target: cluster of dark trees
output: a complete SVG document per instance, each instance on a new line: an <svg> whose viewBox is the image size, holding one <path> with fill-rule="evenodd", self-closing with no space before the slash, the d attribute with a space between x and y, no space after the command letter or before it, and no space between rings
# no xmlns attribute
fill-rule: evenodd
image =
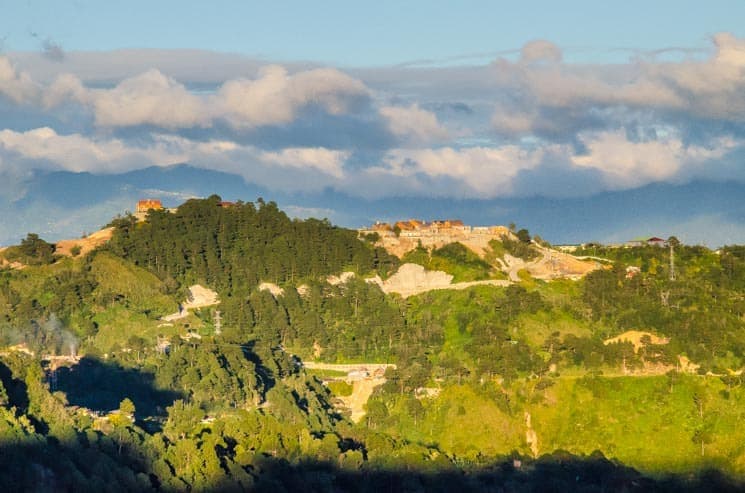
<svg viewBox="0 0 745 493"><path fill-rule="evenodd" d="M162 278L171 278L191 283L204 282L228 296L246 294L261 282L289 283L348 270L362 273L373 271L387 272L396 267L398 259L359 240L355 231L333 226L326 220L292 220L279 210L274 202L238 203L222 207L219 195L207 199L186 201L173 213L162 210L151 210L145 222L139 222L132 216L120 218L112 222L116 229L109 246L112 252L152 271Z"/></svg>
<svg viewBox="0 0 745 493"><path fill-rule="evenodd" d="M55 259L55 246L39 237L37 233L29 233L25 239L23 239L20 245L8 248L4 253L4 257L10 261L18 261L26 265L43 265L52 263Z"/></svg>

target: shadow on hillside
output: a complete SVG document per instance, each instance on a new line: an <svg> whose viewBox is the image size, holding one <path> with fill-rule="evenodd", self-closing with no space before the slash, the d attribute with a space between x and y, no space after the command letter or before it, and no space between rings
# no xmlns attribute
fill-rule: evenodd
<svg viewBox="0 0 745 493"><path fill-rule="evenodd" d="M397 459L402 465L395 468L343 469L328 463L307 459L295 464L271 457L263 457L244 469L236 465L226 466L212 479L193 486L200 491L215 492L249 491L278 493L289 492L526 492L658 492L665 493L702 492L739 492L745 490L745 484L736 482L717 471L708 471L695 476L671 476L655 479L644 476L634 469L607 459L598 453L585 457L559 452L534 460L526 460L520 464L511 458L463 470L448 466L443 470L430 466L406 466L407 459L401 456ZM180 480L162 481L154 471L158 470L154 462L125 448L122 452L105 440L92 441L86 440L71 446L55 441L30 445L0 445L0 483L17 491L184 491L190 486Z"/></svg>
<svg viewBox="0 0 745 493"><path fill-rule="evenodd" d="M22 380L14 378L12 371L4 362L0 361L0 382L6 390L9 405L14 406L19 410L24 411L27 409L29 402L26 383Z"/></svg>
<svg viewBox="0 0 745 493"><path fill-rule="evenodd" d="M97 411L107 412L118 408L124 397L132 400L136 409L136 414L139 419L149 416L164 416L166 407L171 405L175 400L183 397L179 392L157 389L154 385L154 376L150 373L122 367L114 363L108 363L95 358L84 357L74 367L62 367L57 370L54 390L64 391L70 404L84 407Z"/></svg>

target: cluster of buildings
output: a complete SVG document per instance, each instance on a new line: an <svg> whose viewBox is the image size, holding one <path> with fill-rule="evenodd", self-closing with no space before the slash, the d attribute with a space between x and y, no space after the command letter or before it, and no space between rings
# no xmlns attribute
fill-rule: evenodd
<svg viewBox="0 0 745 493"><path fill-rule="evenodd" d="M160 210L164 209L161 201L157 199L142 199L137 202L135 212L139 214L143 214L148 212L150 210Z"/></svg>
<svg viewBox="0 0 745 493"><path fill-rule="evenodd" d="M496 236L506 234L507 228L500 226L473 226L465 225L462 221L457 219L437 220L429 222L413 219L393 223L377 222L369 228L361 229L360 233L365 234L376 233L383 237L388 237L397 236L403 238L414 238L453 237L459 236L482 235L489 235Z"/></svg>
<svg viewBox="0 0 745 493"><path fill-rule="evenodd" d="M556 249L568 253L572 253L577 250L590 248L593 246L603 246L607 248L625 248L649 246L662 247L668 247L668 241L662 238L654 236L650 237L645 236L632 239L622 243L613 243L601 245L598 243L586 243L579 245L552 245Z"/></svg>

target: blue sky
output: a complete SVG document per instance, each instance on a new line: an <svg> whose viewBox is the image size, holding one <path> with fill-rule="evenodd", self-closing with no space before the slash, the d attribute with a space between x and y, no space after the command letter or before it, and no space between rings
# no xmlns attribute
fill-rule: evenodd
<svg viewBox="0 0 745 493"><path fill-rule="evenodd" d="M651 50L669 47L705 48L707 37L721 30L744 36L745 1L629 1L619 2L575 1L398 1L356 2L329 0L320 2L292 1L265 2L217 1L208 2L152 1L105 2L84 0L64 1L20 0L3 6L2 36L6 51L38 50L46 39L68 50L108 50L122 48L196 48L238 53L274 60L309 60L349 66L387 65L422 59L448 59L462 55L488 54L517 49L532 38L548 39L562 46L569 59L599 61L623 61L630 55L626 49Z"/></svg>
<svg viewBox="0 0 745 493"><path fill-rule="evenodd" d="M286 194L310 194L333 190L364 199L395 197L486 200L538 196L560 199L582 198L609 192L627 193L654 184L678 186L699 181L745 183L745 15L745 1L510 2L347 2L114 2L26 0L4 6L0 30L0 207L24 199L29 177L40 170L115 174L148 167L187 163L200 168L233 173L268 190ZM680 218L682 224L708 225L702 236L725 228L745 243L745 217L726 215L726 224L717 224L709 210L705 218Z"/></svg>

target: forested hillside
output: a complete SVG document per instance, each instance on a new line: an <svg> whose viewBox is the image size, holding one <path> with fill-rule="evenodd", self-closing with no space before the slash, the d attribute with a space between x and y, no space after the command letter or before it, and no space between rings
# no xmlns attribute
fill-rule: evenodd
<svg viewBox="0 0 745 493"><path fill-rule="evenodd" d="M56 491L738 491L745 487L745 391L742 374L745 356L745 247L731 245L716 252L697 246L674 245L674 273L667 248L592 249L579 253L607 259L605 266L578 280L539 281L525 274L507 287L477 286L462 290L436 290L405 298L384 292L366 277L391 275L404 260L449 272L464 282L494 277L495 256L516 246L494 243L483 260L458 243L431 252L421 247L399 260L350 230L335 227L324 220L291 220L271 202L224 204L218 196L185 202L176 212L151 211L143 222L131 216L115 218L112 241L87 255L56 257L54 247L33 234L9 255L24 268L3 268L0 280L0 482L19 490ZM390 363L383 376L305 369L304 361L357 365ZM191 285L199 283L218 292L219 304L189 311L180 309ZM361 419L353 421L345 400L362 382L373 387ZM332 283L327 276L355 272ZM277 285L274 291L259 286L267 281Z"/></svg>
<svg viewBox="0 0 745 493"><path fill-rule="evenodd" d="M395 267L396 261L381 249L373 249L358 241L356 231L335 227L325 220L291 220L272 202L238 203L220 207L220 197L213 196L205 200L191 200L181 205L175 213L151 209L146 222L138 224L133 216L117 219L111 224L117 227L109 248L114 253L163 277L189 282L202 281L229 295L246 293L261 281L284 283L349 270L364 272L379 270L386 272Z"/></svg>

